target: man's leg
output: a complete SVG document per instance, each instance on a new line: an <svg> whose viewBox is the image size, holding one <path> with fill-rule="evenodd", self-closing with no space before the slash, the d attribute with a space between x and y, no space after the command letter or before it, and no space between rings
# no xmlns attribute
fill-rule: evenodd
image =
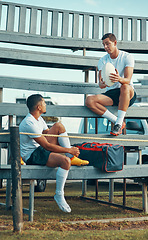
<svg viewBox="0 0 148 240"><path fill-rule="evenodd" d="M134 91L132 87L130 85L126 84L125 84L121 86L120 91L119 103L118 108L118 112L117 119L115 123L113 131L111 131L111 134L116 136L122 133L123 128L124 130L125 124L123 121L127 110L129 105L130 100L132 99L134 95Z"/></svg>
<svg viewBox="0 0 148 240"><path fill-rule="evenodd" d="M49 156L48 160L46 165L49 167L58 167L58 169L56 175L56 192L54 198L60 209L65 212L71 212L71 208L70 207L67 203L64 196L64 188L66 180L68 175L69 169L71 165L71 162L69 158L60 154L55 153L51 153Z"/></svg>
<svg viewBox="0 0 148 240"><path fill-rule="evenodd" d="M47 137L47 139L51 144L51 142L55 144L58 144L63 147L67 148L71 148L71 146L69 138L65 128L62 123L56 123L56 125L55 123L51 129L49 129L49 133L52 134L58 135L60 136L56 138L52 137ZM71 165L78 165L76 166L88 165L89 163L88 161L84 160L81 159L69 153L64 154L71 159Z"/></svg>
<svg viewBox="0 0 148 240"><path fill-rule="evenodd" d="M90 110L103 117L106 118L112 122L115 123L117 119L117 117L108 110L107 109L105 106L112 106L113 104L113 100L109 97L105 95L101 94L100 95L96 95L88 96L86 99L86 105Z"/></svg>

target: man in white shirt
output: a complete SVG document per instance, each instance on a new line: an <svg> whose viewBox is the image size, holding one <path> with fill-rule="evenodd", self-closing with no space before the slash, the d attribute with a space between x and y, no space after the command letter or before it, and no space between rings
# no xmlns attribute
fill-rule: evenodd
<svg viewBox="0 0 148 240"><path fill-rule="evenodd" d="M136 94L133 87L132 78L134 66L134 59L129 53L122 51L117 48L117 41L115 35L111 33L106 33L102 38L103 45L105 50L108 53L100 59L98 63L99 77L99 85L101 89L106 88L108 89L105 93L96 95L88 96L86 99L86 106L96 113L102 117L106 118L115 124L113 130L109 133L116 136L122 133L122 131L125 127L125 123L123 121L128 107L132 105L136 99ZM101 73L103 66L110 61L114 66L116 71L115 75L114 73L110 74L110 79L114 84L110 87L107 86L105 82L102 78ZM106 106L118 106L118 113L117 117L108 110L107 110Z"/></svg>
<svg viewBox="0 0 148 240"><path fill-rule="evenodd" d="M29 96L27 100L27 106L29 110L28 115L24 118L19 127L20 133L32 133L30 134L20 134L20 146L21 156L23 160L26 164L33 165L45 165L49 167L58 167L56 175L56 193L54 198L58 205L61 210L65 212L71 212L71 208L67 203L64 197L64 188L68 173L71 165L76 165L80 166L83 165L87 165L89 162L78 158L80 152L77 147L71 147L69 139L67 133L63 124L59 122L54 124L50 129L48 127L41 115L42 114L46 113L46 104L44 98L39 94L34 94ZM45 136L41 134L59 135L59 137ZM60 153L65 153L65 155L58 154ZM66 137L60 137L64 135Z"/></svg>

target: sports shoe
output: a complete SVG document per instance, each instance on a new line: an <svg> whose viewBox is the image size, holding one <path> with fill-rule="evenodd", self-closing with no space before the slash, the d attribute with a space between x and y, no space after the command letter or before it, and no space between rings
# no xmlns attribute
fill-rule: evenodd
<svg viewBox="0 0 148 240"><path fill-rule="evenodd" d="M21 160L21 165L26 165L26 164L23 160L21 156L20 162Z"/></svg>
<svg viewBox="0 0 148 240"><path fill-rule="evenodd" d="M85 160L83 160L75 156L71 158L71 165L80 166L84 165L88 165L89 163L89 161Z"/></svg>
<svg viewBox="0 0 148 240"><path fill-rule="evenodd" d="M118 124L115 124L113 130L109 133L112 135L117 136L121 134L122 134L122 130L124 129L126 125L124 121L122 125L122 126Z"/></svg>

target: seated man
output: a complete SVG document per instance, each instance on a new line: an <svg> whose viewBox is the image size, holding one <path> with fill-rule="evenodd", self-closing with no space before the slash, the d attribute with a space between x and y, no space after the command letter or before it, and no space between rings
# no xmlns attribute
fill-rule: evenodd
<svg viewBox="0 0 148 240"><path fill-rule="evenodd" d="M96 95L88 96L86 99L86 106L94 112L99 115L109 120L115 124L113 130L109 133L116 136L122 133L122 129L126 128L125 127L125 123L123 121L127 110L129 106L130 106L135 102L136 98L136 94L133 87L132 78L134 66L134 61L133 57L129 53L122 51L117 48L117 41L115 35L111 33L106 33L102 38L103 45L105 50L108 53L100 59L98 63L99 77L99 85L101 89L106 88L107 90L105 93ZM105 82L102 78L101 73L103 67L107 62L112 63L116 71L115 75L114 73L110 74L110 80L114 83L112 86L108 87ZM118 106L118 113L117 117L108 110L105 106Z"/></svg>
<svg viewBox="0 0 148 240"><path fill-rule="evenodd" d="M49 167L58 167L56 175L56 193L54 198L58 205L61 210L65 212L71 212L71 208L67 203L64 197L64 187L68 174L71 165L76 165L80 166L82 165L86 165L90 162L82 160L78 158L79 154L79 149L76 147L71 147L70 142L66 131L64 126L60 122L56 123L49 129L47 125L41 116L41 114L46 113L46 104L44 98L39 94L34 94L29 96L27 100L27 106L29 110L28 115L24 118L19 127L20 132L32 133L32 135L28 134L26 135L20 134L20 146L21 156L23 160L26 164L33 165L45 165ZM50 134L59 135L59 137L43 136L42 134ZM63 155L58 153L66 153ZM66 136L68 137L60 137L61 136Z"/></svg>

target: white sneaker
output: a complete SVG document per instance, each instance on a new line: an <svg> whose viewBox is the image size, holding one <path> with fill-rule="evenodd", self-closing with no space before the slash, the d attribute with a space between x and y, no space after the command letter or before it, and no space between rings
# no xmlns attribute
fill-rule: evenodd
<svg viewBox="0 0 148 240"><path fill-rule="evenodd" d="M59 207L63 212L67 212L70 213L71 212L71 208L70 207L67 203L63 195L59 195L55 194L54 199Z"/></svg>

